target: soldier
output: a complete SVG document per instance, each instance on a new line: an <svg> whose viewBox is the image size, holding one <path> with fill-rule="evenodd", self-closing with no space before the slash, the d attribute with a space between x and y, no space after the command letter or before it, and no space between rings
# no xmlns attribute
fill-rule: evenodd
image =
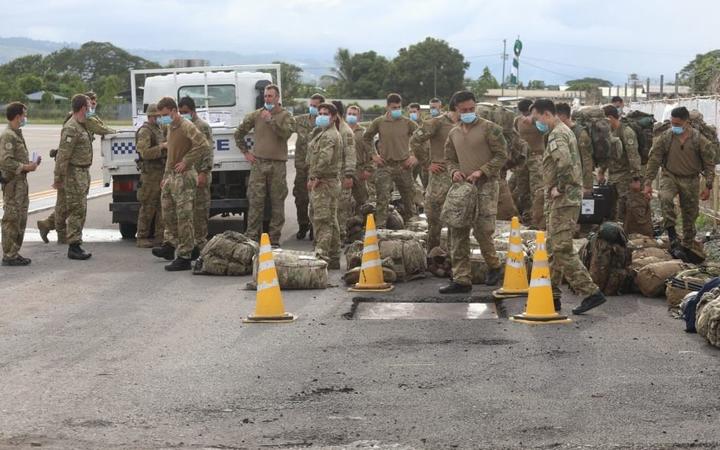
<svg viewBox="0 0 720 450"><path fill-rule="evenodd" d="M340 242L344 242L347 235L347 221L350 215L352 204L352 194L355 181L357 160L354 135L352 128L343 119L345 110L342 102L334 99L331 103L335 106L339 132L342 140L342 156L341 173L342 177L340 198L342 201L342 205L339 204L337 209L338 215L337 219L340 229Z"/></svg>
<svg viewBox="0 0 720 450"><path fill-rule="evenodd" d="M163 131L158 123L159 112L156 103L151 103L148 107L146 113L147 119L141 127L136 131L136 147L138 155L138 163L140 171L140 181L137 196L140 206L138 216L136 245L141 248L151 248L156 245L162 245L164 229L161 205L161 187L167 155L167 145ZM150 239L151 235L155 237L155 242ZM151 228L154 222L154 233Z"/></svg>
<svg viewBox="0 0 720 450"><path fill-rule="evenodd" d="M592 193L593 181L593 160L592 158L593 150L591 137L588 130L571 120L571 106L567 103L558 103L556 107L558 119L564 123L569 128L573 131L577 139L582 168L582 177L583 193L588 194Z"/></svg>
<svg viewBox="0 0 720 450"><path fill-rule="evenodd" d="M645 193L648 198L652 195L652 183L658 175L658 169L662 167L659 196L663 217L663 226L667 231L674 257L682 258L686 256L679 244L676 229L676 215L674 198L679 196L683 231L682 246L692 250L696 233L695 222L699 213L699 200L708 200L713 185L715 152L711 142L689 123L689 111L684 107L676 107L671 112L671 128L653 140L645 175ZM705 177L705 186L700 194L700 174Z"/></svg>
<svg viewBox="0 0 720 450"><path fill-rule="evenodd" d="M3 266L26 266L30 264L31 260L20 255L19 251L22 245L27 221L29 201L27 174L36 170L41 160L40 156L34 161L30 161L27 147L21 129L26 123L27 108L23 103L13 102L6 107L6 117L8 121L8 126L0 136L0 181L3 193L3 211L1 231L2 236Z"/></svg>
<svg viewBox="0 0 720 450"><path fill-rule="evenodd" d="M430 110L430 114L431 118L439 117L442 113L442 102L439 98L433 97L429 102Z"/></svg>
<svg viewBox="0 0 720 450"><path fill-rule="evenodd" d="M543 137L534 126L531 118L530 107L533 103L525 98L518 103L518 109L521 114L516 119L514 125L520 136L529 146L528 156L525 165L518 168L516 172L517 180L517 188L516 204L523 217L525 223L530 223L536 229L544 229L543 204L542 162L545 145Z"/></svg>
<svg viewBox="0 0 720 450"><path fill-rule="evenodd" d="M428 225L428 249L430 250L440 245L440 237L442 226L440 215L447 193L452 183L451 177L445 163L445 143L451 129L458 123L459 118L454 105L451 101L450 111L427 120L422 127L415 131L410 141L410 145L414 150L418 146L429 141L430 145L430 151L429 178L426 190L424 211L427 217Z"/></svg>
<svg viewBox="0 0 720 450"><path fill-rule="evenodd" d="M179 112L184 118L191 121L201 132L206 137L208 144L206 151L198 163L196 169L198 173L197 184L197 191L195 199L195 204L194 225L196 240L196 246L198 251L202 250L207 242L208 230L208 223L210 211L213 158L214 141L210 125L198 116L194 100L187 96L180 99L178 104Z"/></svg>
<svg viewBox="0 0 720 450"><path fill-rule="evenodd" d="M619 117L622 117L624 108L624 101L622 97L618 96L614 96L611 100L611 104L615 107L618 113Z"/></svg>
<svg viewBox="0 0 720 450"><path fill-rule="evenodd" d="M164 176L161 186L161 203L165 228L163 245L152 249L153 255L174 261L164 267L168 271L190 270L193 253L197 254L194 221L195 210L194 203L197 190L197 182L198 174L196 168L209 146L208 140L197 127L180 115L177 104L172 97L163 97L157 104L160 124L167 126L167 155Z"/></svg>
<svg viewBox="0 0 720 450"><path fill-rule="evenodd" d="M564 276L575 293L585 296L580 306L572 310L573 314L581 314L604 303L606 299L594 282L574 249L572 239L579 216L582 199L582 173L579 152L575 135L564 123L557 118L555 105L551 100L542 99L535 101L531 108L532 117L539 132L544 135L549 132L547 139L547 146L543 159L543 178L548 237L547 248L550 258L551 280L556 302L555 309L560 310L559 287Z"/></svg>
<svg viewBox="0 0 720 450"><path fill-rule="evenodd" d="M328 262L328 269L340 269L340 233L337 215L338 202L340 194L340 186L339 175L342 169L343 139L339 131L340 125L337 110L332 103L321 103L318 108L318 114L316 118L316 127L311 136L306 157L308 169L308 179L307 188L310 196L312 215L312 221L315 238L315 252L319 257Z"/></svg>
<svg viewBox="0 0 720 450"><path fill-rule="evenodd" d="M403 205L403 217L406 221L416 214L414 199L414 182L412 178L412 168L418 162L409 146L409 138L418 127L414 122L407 118L402 116L402 99L399 94L392 93L387 96L387 112L373 121L366 131L363 138L367 146L371 148L373 160L377 167L375 175L376 193L376 226L385 227L393 186L393 182L400 192ZM379 134L379 151L374 147L373 139Z"/></svg>
<svg viewBox="0 0 720 450"><path fill-rule="evenodd" d="M273 247L279 247L282 228L285 222L284 209L284 201L288 194L286 168L288 153L287 141L295 129L294 118L279 104L280 92L278 86L270 84L264 90L264 107L246 116L234 133L236 143L252 166L248 183L248 191L249 207L247 223L247 237L259 241L263 220L266 196L270 199L271 215L269 229L269 236ZM251 152L247 147L244 138L252 130L254 130L255 144Z"/></svg>
<svg viewBox="0 0 720 450"><path fill-rule="evenodd" d="M293 194L297 212L297 218L299 229L296 235L297 240L303 240L310 230L311 231L310 219L308 214L309 202L309 198L307 188L307 175L306 156L307 146L310 139L310 135L315 127L315 119L318 113L318 106L325 101L325 97L317 93L311 96L308 106L308 114L303 114L295 117L295 123L297 136L295 146L295 157L294 161L296 172L293 189Z"/></svg>
<svg viewBox="0 0 720 450"><path fill-rule="evenodd" d="M607 168L602 166L598 169L598 180L601 184L605 182L605 173L608 172L608 183L614 188L616 205L612 208L613 214L612 219L625 220L627 195L633 182L639 182L642 172L637 137L632 128L621 122L617 108L611 105L606 105L603 110L610 124L614 135L619 141L615 140L613 145L614 153L607 163Z"/></svg>
<svg viewBox="0 0 720 450"><path fill-rule="evenodd" d="M455 227L450 229L450 248L453 278L450 284L439 289L440 294L470 292L472 288L471 277L469 236L471 227L480 248L483 257L489 268L485 281L486 285L496 285L501 276L501 264L495 250L492 238L495 228L499 191L498 178L501 170L507 159L507 144L501 127L487 120L477 117L475 95L469 91L460 91L454 95L452 101L459 116L461 123L450 130L445 145L445 165L454 183L473 183L477 188L477 198L467 200L474 204L475 212L472 226L459 228Z"/></svg>
<svg viewBox="0 0 720 450"><path fill-rule="evenodd" d="M92 256L81 248L83 231L87 210L87 195L89 191L90 181L89 169L93 160L92 136L85 126L87 114L90 107L90 100L84 94L77 94L71 100L73 115L63 126L55 164L53 188L64 191L67 216L67 228L68 258L78 260L87 260Z"/></svg>
<svg viewBox="0 0 720 450"><path fill-rule="evenodd" d="M417 159L417 163L413 168L413 181L415 181L419 178L423 188L426 189L429 181L428 168L430 161L430 147L426 140L420 145L416 145L413 149L413 153ZM424 122L421 115L420 106L418 103L409 103L408 108L409 118L417 124L419 128L423 127Z"/></svg>
<svg viewBox="0 0 720 450"><path fill-rule="evenodd" d="M365 128L359 125L362 116L362 112L359 106L352 105L347 108L346 117L346 121L353 133L355 145L356 163L356 171L351 192L357 209L368 201L369 196L368 189L368 184L374 170L374 168L370 154L371 152L363 139ZM342 196L339 208L343 207L350 199Z"/></svg>

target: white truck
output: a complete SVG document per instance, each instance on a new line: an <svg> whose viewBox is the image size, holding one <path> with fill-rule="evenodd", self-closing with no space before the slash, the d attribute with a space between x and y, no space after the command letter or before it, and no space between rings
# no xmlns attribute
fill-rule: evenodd
<svg viewBox="0 0 720 450"><path fill-rule="evenodd" d="M274 81L280 87L280 64L203 67L139 70L131 70L131 93L134 128L124 129L103 139L101 145L104 184L107 188L112 184L112 201L110 205L113 223L118 223L122 238L130 239L135 236L139 204L136 195L140 176L136 162L135 131L146 120L145 111L150 103L156 103L163 95L178 99L187 96L193 97L198 108L198 114L211 124L214 140L214 162L211 188L212 198L209 216L237 214L242 215L244 224L248 207L247 187L250 165L236 145L233 137L234 131L245 115L263 106L263 89ZM145 76L141 103L137 101L137 76ZM251 134L245 139L251 148L253 140ZM262 71L275 71L274 80L271 73Z"/></svg>

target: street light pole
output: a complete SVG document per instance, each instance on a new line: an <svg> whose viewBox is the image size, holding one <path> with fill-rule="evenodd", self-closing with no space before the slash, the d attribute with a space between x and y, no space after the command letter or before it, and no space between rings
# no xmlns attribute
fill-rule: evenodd
<svg viewBox="0 0 720 450"><path fill-rule="evenodd" d="M436 97L437 97L437 67L436 63L433 67L434 83L433 88L434 86L434 91L433 96Z"/></svg>

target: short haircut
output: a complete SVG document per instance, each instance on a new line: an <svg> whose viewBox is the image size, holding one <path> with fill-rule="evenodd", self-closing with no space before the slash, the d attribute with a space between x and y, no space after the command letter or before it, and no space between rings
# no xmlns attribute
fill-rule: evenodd
<svg viewBox="0 0 720 450"><path fill-rule="evenodd" d="M411 108L420 109L420 104L418 103L413 102L408 105L408 108L411 109Z"/></svg>
<svg viewBox="0 0 720 450"><path fill-rule="evenodd" d="M330 102L335 106L337 114L338 114L342 116L344 115L345 109L343 104L342 101L338 100L334 100Z"/></svg>
<svg viewBox="0 0 720 450"><path fill-rule="evenodd" d="M317 92L310 97L310 100L319 100L321 104L322 103L325 103L325 97Z"/></svg>
<svg viewBox="0 0 720 450"><path fill-rule="evenodd" d="M178 108L184 106L188 107L192 112L196 111L196 105L194 99L188 96L185 96L180 99L178 103Z"/></svg>
<svg viewBox="0 0 720 450"><path fill-rule="evenodd" d="M450 111L455 112L456 110L456 94L453 94L450 99L449 102L448 107Z"/></svg>
<svg viewBox="0 0 720 450"><path fill-rule="evenodd" d="M171 109L177 109L178 107L176 102L174 98L166 96L167 97L163 97L158 101L157 106L158 110L160 111L167 108Z"/></svg>
<svg viewBox="0 0 720 450"><path fill-rule="evenodd" d="M621 102L624 103L624 101L622 97L618 96L613 96L611 100L611 103Z"/></svg>
<svg viewBox="0 0 720 450"><path fill-rule="evenodd" d="M351 105L347 107L347 112L351 111L349 110L354 110L360 113L362 112L361 108L357 105Z"/></svg>
<svg viewBox="0 0 720 450"><path fill-rule="evenodd" d="M571 108L569 104L564 102L560 103L559 102L556 106L557 114L559 115L563 115L569 117L571 116Z"/></svg>
<svg viewBox="0 0 720 450"><path fill-rule="evenodd" d="M531 111L533 110L541 114L548 112L553 115L556 115L556 109L555 105L553 101L548 99L538 99L532 104Z"/></svg>
<svg viewBox="0 0 720 450"><path fill-rule="evenodd" d="M278 86L274 84L269 84L263 89L266 90L274 90L279 97L280 95L280 90Z"/></svg>
<svg viewBox="0 0 720 450"><path fill-rule="evenodd" d="M439 98L435 97L431 99L430 99L429 103L442 103L442 102Z"/></svg>
<svg viewBox="0 0 720 450"><path fill-rule="evenodd" d="M87 106L88 102L88 97L83 94L77 94L72 97L71 102L72 111L75 113L79 112L83 107Z"/></svg>
<svg viewBox="0 0 720 450"><path fill-rule="evenodd" d="M524 99L519 101L517 105L518 109L521 113L525 113L529 112L531 107L533 103L530 99Z"/></svg>
<svg viewBox="0 0 720 450"><path fill-rule="evenodd" d="M476 101L476 98L474 94L470 91L466 90L462 90L455 93L453 97L454 99L454 105L456 108L458 104L469 100Z"/></svg>
<svg viewBox="0 0 720 450"><path fill-rule="evenodd" d="M680 119L685 121L689 120L690 115L688 110L685 106L682 106L672 109L671 113L671 117Z"/></svg>
<svg viewBox="0 0 720 450"><path fill-rule="evenodd" d="M327 109L331 114L332 115L337 115L338 111L336 107L333 103L322 103L318 106L318 110Z"/></svg>
<svg viewBox="0 0 720 450"><path fill-rule="evenodd" d="M612 105L605 105L603 108L603 112L606 117L612 117L616 119L619 119L619 113L616 107Z"/></svg>
<svg viewBox="0 0 720 450"><path fill-rule="evenodd" d="M92 91L89 91L84 94L89 100L95 101L97 97L96 93Z"/></svg>
<svg viewBox="0 0 720 450"><path fill-rule="evenodd" d="M399 94L395 93L389 93L386 99L386 104L388 105L398 103L402 104L402 98Z"/></svg>
<svg viewBox="0 0 720 450"><path fill-rule="evenodd" d="M18 102L13 102L8 104L6 108L6 117L8 121L11 121L28 109L23 103Z"/></svg>

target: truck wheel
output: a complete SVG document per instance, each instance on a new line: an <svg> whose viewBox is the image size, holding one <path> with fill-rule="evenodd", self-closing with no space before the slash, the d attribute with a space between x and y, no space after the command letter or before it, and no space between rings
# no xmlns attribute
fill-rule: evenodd
<svg viewBox="0 0 720 450"><path fill-rule="evenodd" d="M137 225L133 223L119 223L119 229L123 240L124 239L134 239L137 229Z"/></svg>

